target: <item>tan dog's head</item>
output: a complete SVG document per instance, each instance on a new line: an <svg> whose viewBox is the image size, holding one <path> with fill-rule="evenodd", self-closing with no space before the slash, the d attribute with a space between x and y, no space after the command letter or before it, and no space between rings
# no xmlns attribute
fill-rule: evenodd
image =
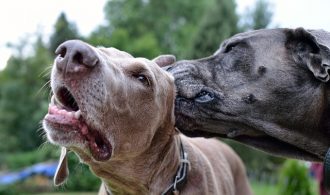
<svg viewBox="0 0 330 195"><path fill-rule="evenodd" d="M48 140L52 143L73 150L86 164L94 162L105 163L114 159L124 159L138 155L151 145L155 134L158 133L168 138L173 132L157 132L165 127L174 125L173 103L175 95L173 78L159 67L173 63L176 59L172 56L160 56L152 61L142 58L136 58L125 52L112 48L96 48L80 41L75 40L66 42L59 46L56 52L57 56L54 63L51 76L51 87L54 95L50 104L48 113L45 117L43 124Z"/></svg>

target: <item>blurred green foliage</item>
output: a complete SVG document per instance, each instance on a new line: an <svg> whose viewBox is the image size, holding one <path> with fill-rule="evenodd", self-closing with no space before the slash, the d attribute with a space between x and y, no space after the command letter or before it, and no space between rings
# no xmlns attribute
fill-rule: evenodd
<svg viewBox="0 0 330 195"><path fill-rule="evenodd" d="M196 24L199 24L200 17L211 4L213 0L197 1L184 0L176 1L148 0L150 1L140 0L133 1L129 0L112 0L114 1L109 1L105 8L106 17L109 22L109 27L115 31L118 29L125 29L131 41L136 41L148 34L152 34L152 36L155 39L157 48L163 53L171 53L179 55L186 49L187 44L190 40L194 31L196 30ZM155 57L145 52L142 56L150 58ZM138 47L135 51L139 51ZM160 53L156 53L157 56Z"/></svg>
<svg viewBox="0 0 330 195"><path fill-rule="evenodd" d="M252 148L243 144L241 144L235 141L227 140L222 140L231 146L241 158L246 167L247 172L250 179L256 181L260 181L266 183L274 184L278 182L278 175L273 173L277 173L280 170L283 163L284 163L285 159L279 157L268 155L262 151L255 149Z"/></svg>
<svg viewBox="0 0 330 195"><path fill-rule="evenodd" d="M32 150L27 152L7 153L3 153L0 158L0 165L1 169L6 170L10 170L14 171L19 170L25 167L38 163L48 161L53 159L57 159L59 155L59 150L56 149L55 146L50 146L52 145L48 144L35 150Z"/></svg>
<svg viewBox="0 0 330 195"><path fill-rule="evenodd" d="M47 98L48 92L44 93L39 90L47 83L47 78L40 76L51 63L51 59L47 49L39 37L33 47L34 55L25 57L21 52L16 56L12 56L9 60L7 66L0 74L0 128L1 132L0 137L0 151L4 151L11 152L32 150L40 145L42 141L38 135L39 122L43 117L48 107Z"/></svg>
<svg viewBox="0 0 330 195"><path fill-rule="evenodd" d="M237 33L238 33L238 17L234 10L235 10L235 3L231 0L215 0L206 13L202 18L197 30L194 35L192 40L187 48L187 56L190 58L200 58L208 56L213 54L217 49L222 41L227 38Z"/></svg>
<svg viewBox="0 0 330 195"><path fill-rule="evenodd" d="M101 184L101 180L92 174L87 165L80 163L78 158L75 154L71 153L68 158L69 170L70 172L69 177L63 187L65 191L97 191L99 188Z"/></svg>
<svg viewBox="0 0 330 195"><path fill-rule="evenodd" d="M22 181L11 185L0 186L0 194L33 194L44 190L56 192L63 191L82 191L97 191L101 183L100 179L94 176L89 170L88 166L81 163L76 155L69 153L68 157L68 161L69 169L70 173L66 183L59 187L49 187L45 189L41 189L38 186L26 181ZM49 162L56 161L60 155L60 150L55 146L48 144L46 144L36 150L30 151L29 152L15 153L14 154L8 153L1 155L0 160L0 170L20 171L23 167L27 167L37 163L44 162Z"/></svg>
<svg viewBox="0 0 330 195"><path fill-rule="evenodd" d="M309 172L307 166L302 162L300 162L296 160L293 160L289 159L291 160L286 160L282 167L280 172L279 189L279 194L292 195L312 195L312 187L311 189L312 183L311 179L309 176Z"/></svg>
<svg viewBox="0 0 330 195"><path fill-rule="evenodd" d="M262 0L257 0L255 5L252 8L248 9L242 17L242 27L241 27L243 31L248 30L255 29L260 29L268 27L271 22L271 21L273 14L272 9L272 5L267 2L268 1Z"/></svg>
<svg viewBox="0 0 330 195"><path fill-rule="evenodd" d="M82 39L82 38L78 33L78 29L77 29L75 24L71 22L68 21L65 14L63 13L61 13L56 22L54 26L54 31L49 40L49 49L50 53L54 55L56 48L62 43L66 40L75 39Z"/></svg>
<svg viewBox="0 0 330 195"><path fill-rule="evenodd" d="M213 0L197 1L184 0L178 1L173 1L151 0L150 1L140 0L133 1L129 0L112 0L107 3L104 10L107 21L107 25L101 26L95 30L87 40L94 45L111 46L124 50L138 57L154 58L161 53L173 53L181 58L188 45L188 44L197 28L200 18L208 7L212 4ZM234 14L236 10L231 10Z"/></svg>
<svg viewBox="0 0 330 195"><path fill-rule="evenodd" d="M224 39L243 30L267 26L271 16L265 0L259 0L267 6L258 6L244 20L240 20L235 11L235 2L231 0L206 0L202 1L180 0L167 1L161 0L112 0L107 2L104 8L106 23L97 27L89 36L81 36L73 21L68 21L64 13L60 14L55 24L53 33L48 40L42 40L42 34L37 34L35 40L29 37L11 45L15 53L9 60L5 69L0 72L0 170L17 170L23 167L43 161L54 160L59 156L58 149L54 147L38 147L46 140L40 123L43 117L47 113L48 103L50 98L49 77L56 47L61 43L69 39L81 39L95 46L114 47L128 52L137 57L153 58L160 54L170 53L176 55L178 59L198 57L205 57L213 53ZM70 157L71 174L68 182L63 188L67 190L97 190L100 180L95 178L85 165L82 165L76 157ZM257 178L262 177L257 174L264 171L268 172L282 162L272 157L232 143L232 145L242 157L247 166ZM24 183L5 187L17 194L17 187L25 190ZM10 191L3 191L1 186L0 193L10 194ZM243 21L244 25L239 25L238 21ZM248 17L253 22L248 24ZM251 25L255 23L263 25ZM261 20L266 22L256 22Z"/></svg>

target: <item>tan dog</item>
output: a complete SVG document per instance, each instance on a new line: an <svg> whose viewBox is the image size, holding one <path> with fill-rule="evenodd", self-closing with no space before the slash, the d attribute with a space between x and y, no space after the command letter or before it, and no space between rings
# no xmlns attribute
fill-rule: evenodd
<svg viewBox="0 0 330 195"><path fill-rule="evenodd" d="M55 180L56 185L62 183L67 175L66 156L66 148L75 152L103 182L99 194L134 194L170 194L175 191L184 194L207 194L246 195L251 194L244 167L240 159L229 147L214 139L195 138L191 139L184 136L176 131L174 125L174 106L175 90L173 77L158 67L173 63L176 59L172 56L160 56L152 61L141 58L133 58L130 54L111 48L95 48L80 41L68 41L59 46L56 52L58 56L53 67L51 78L51 85L54 95L43 124L50 142L63 147L61 160ZM174 179L178 174L177 183Z"/></svg>

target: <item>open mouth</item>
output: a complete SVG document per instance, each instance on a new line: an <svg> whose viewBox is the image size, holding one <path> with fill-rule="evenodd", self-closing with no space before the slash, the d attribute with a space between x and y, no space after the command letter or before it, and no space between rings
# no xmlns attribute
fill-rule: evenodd
<svg viewBox="0 0 330 195"><path fill-rule="evenodd" d="M59 89L57 94L58 100L66 109L73 111L78 111L79 109L78 105L75 99L68 89L64 87L63 87Z"/></svg>
<svg viewBox="0 0 330 195"><path fill-rule="evenodd" d="M104 161L109 160L112 154L112 146L108 140L100 131L90 128L83 117L79 108L77 101L67 88L61 87L56 93L56 99L53 95L52 102L49 107L48 112L45 118L47 122L52 124L52 127L58 131L64 132L77 131L79 132L81 138L87 143L93 158L98 161Z"/></svg>

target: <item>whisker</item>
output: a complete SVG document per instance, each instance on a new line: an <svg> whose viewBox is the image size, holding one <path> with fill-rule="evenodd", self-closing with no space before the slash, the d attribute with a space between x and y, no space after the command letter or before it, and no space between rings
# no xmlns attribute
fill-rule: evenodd
<svg viewBox="0 0 330 195"><path fill-rule="evenodd" d="M42 90L46 88L44 87L49 87L50 89L49 83L50 85L51 80L48 81L39 89L35 95L35 96L40 95Z"/></svg>
<svg viewBox="0 0 330 195"><path fill-rule="evenodd" d="M38 75L38 77L42 77L49 76L51 72L51 70L53 66L51 65L47 67Z"/></svg>
<svg viewBox="0 0 330 195"><path fill-rule="evenodd" d="M41 127L36 130L38 132L43 130L43 127Z"/></svg>
<svg viewBox="0 0 330 195"><path fill-rule="evenodd" d="M48 101L50 101L53 93L52 90L50 90L48 96Z"/></svg>
<svg viewBox="0 0 330 195"><path fill-rule="evenodd" d="M46 147L48 147L49 143L47 140L45 141L39 145L40 146L36 149L39 150L45 150Z"/></svg>

